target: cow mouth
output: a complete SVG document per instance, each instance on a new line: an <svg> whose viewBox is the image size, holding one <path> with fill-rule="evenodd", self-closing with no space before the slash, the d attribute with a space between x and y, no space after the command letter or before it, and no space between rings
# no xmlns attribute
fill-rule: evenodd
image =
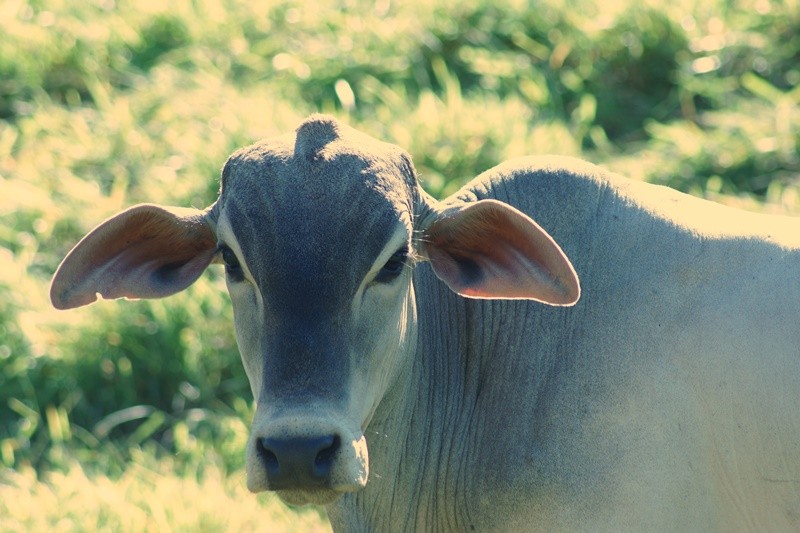
<svg viewBox="0 0 800 533"><path fill-rule="evenodd" d="M328 505L334 502L345 493L344 492L328 488L310 488L306 489L284 489L275 491L275 493L284 503L295 506L312 505Z"/></svg>

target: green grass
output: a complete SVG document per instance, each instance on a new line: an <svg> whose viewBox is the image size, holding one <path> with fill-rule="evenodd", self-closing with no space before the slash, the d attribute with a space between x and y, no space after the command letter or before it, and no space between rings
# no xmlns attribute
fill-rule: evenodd
<svg viewBox="0 0 800 533"><path fill-rule="evenodd" d="M43 481L30 469L4 473L0 478L0 529L7 532L56 531L99 531L162 532L177 531L228 532L255 531L286 532L322 532L331 530L324 516L313 510L290 510L271 495L254 496L246 491L241 476L228 477L219 469L207 469L201 477L173 472L174 464L168 461L149 466L135 463L129 466L122 476L112 478L102 474L87 474L79 464L73 463L64 472L49 472Z"/></svg>
<svg viewBox="0 0 800 533"><path fill-rule="evenodd" d="M165 2L18 0L0 5L0 329L0 525L16 529L192 529L250 528L263 505L242 490L242 463L252 399L233 340L230 306L220 273L213 268L185 293L162 301L101 304L67 313L52 311L46 298L49 279L68 249L100 220L133 203L146 201L203 207L215 200L220 166L231 151L264 136L286 133L311 111L329 112L371 134L401 145L411 153L427 190L442 197L481 171L511 156L548 153L580 156L631 176L753 209L800 214L800 6L775 0L647 2L628 0L600 4L586 0L377 1L345 0L307 5L278 0L259 5L232 0L197 0L171 7ZM262 502L276 521L294 521L269 497ZM314 512L296 520L318 520Z"/></svg>

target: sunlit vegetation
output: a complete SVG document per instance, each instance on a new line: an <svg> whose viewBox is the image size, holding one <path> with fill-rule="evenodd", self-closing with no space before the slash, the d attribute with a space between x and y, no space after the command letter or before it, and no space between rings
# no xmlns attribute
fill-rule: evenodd
<svg viewBox="0 0 800 533"><path fill-rule="evenodd" d="M6 473L0 486L0 523L4 532L59 531L123 531L138 532L167 531L266 531L278 533L295 531L309 533L330 531L329 525L313 510L296 512L278 503L273 495L251 495L244 487L244 480L239 476L229 476L217 467L206 468L200 477L191 471L176 474L172 460L150 465L150 458L145 457L132 464L119 476L110 477L104 474L88 474L76 463L47 473L42 480L30 469Z"/></svg>
<svg viewBox="0 0 800 533"><path fill-rule="evenodd" d="M12 0L0 5L0 525L19 531L60 526L81 530L242 530L284 526L304 530L322 522L315 510L296 516L269 497L257 499L242 489L243 450L253 401L233 340L230 308L220 273L214 268L184 294L155 302L105 303L68 313L51 311L47 298L48 281L65 252L92 226L123 207L144 201L204 207L216 198L219 170L230 151L262 137L290 131L304 115L317 111L330 112L370 134L400 144L412 154L424 185L440 197L503 159L525 154L557 153L583 157L633 177L670 185L691 193L770 211L800 213L800 8L795 2L772 0L681 0L672 3L622 0L613 3L557 0L338 1L303 4L278 0L265 3L218 0L183 2Z"/></svg>

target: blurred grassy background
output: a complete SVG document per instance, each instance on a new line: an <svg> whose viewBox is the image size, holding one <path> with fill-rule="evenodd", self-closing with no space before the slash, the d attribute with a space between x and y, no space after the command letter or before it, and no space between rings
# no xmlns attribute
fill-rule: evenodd
<svg viewBox="0 0 800 533"><path fill-rule="evenodd" d="M252 400L233 340L230 307L220 272L213 269L184 294L162 301L101 304L68 313L51 312L47 299L48 280L67 250L96 223L127 205L144 201L203 207L215 200L219 170L229 152L262 137L290 131L308 112L327 111L371 134L404 146L413 156L427 189L441 197L500 160L523 154L554 153L580 156L631 176L755 209L800 213L800 8L796 2L763 0L679 0L672 3L626 0L600 4L586 0L323 1L307 5L286 1L195 0L174 6L154 1L0 0L0 339L0 529L192 529L209 530L323 527L315 510L296 518L267 496L256 500L243 492L243 453Z"/></svg>

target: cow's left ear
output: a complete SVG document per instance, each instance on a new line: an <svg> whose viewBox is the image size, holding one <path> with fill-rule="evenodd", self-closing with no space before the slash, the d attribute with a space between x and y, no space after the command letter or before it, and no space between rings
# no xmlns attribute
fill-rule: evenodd
<svg viewBox="0 0 800 533"><path fill-rule="evenodd" d="M51 301L56 308L67 309L90 304L100 295L104 298L159 298L183 290L196 280L215 257L217 249L216 238L206 219L206 211L149 204L142 204L121 212L102 223L82 239L63 260L52 280L50 293Z"/></svg>
<svg viewBox="0 0 800 533"><path fill-rule="evenodd" d="M423 253L430 262L436 275L458 294L473 298L504 299L530 299L553 305L566 306L575 304L580 296L580 287L577 275L569 260L550 235L528 216L509 205L496 200L482 200L448 208L435 214L424 230Z"/></svg>

